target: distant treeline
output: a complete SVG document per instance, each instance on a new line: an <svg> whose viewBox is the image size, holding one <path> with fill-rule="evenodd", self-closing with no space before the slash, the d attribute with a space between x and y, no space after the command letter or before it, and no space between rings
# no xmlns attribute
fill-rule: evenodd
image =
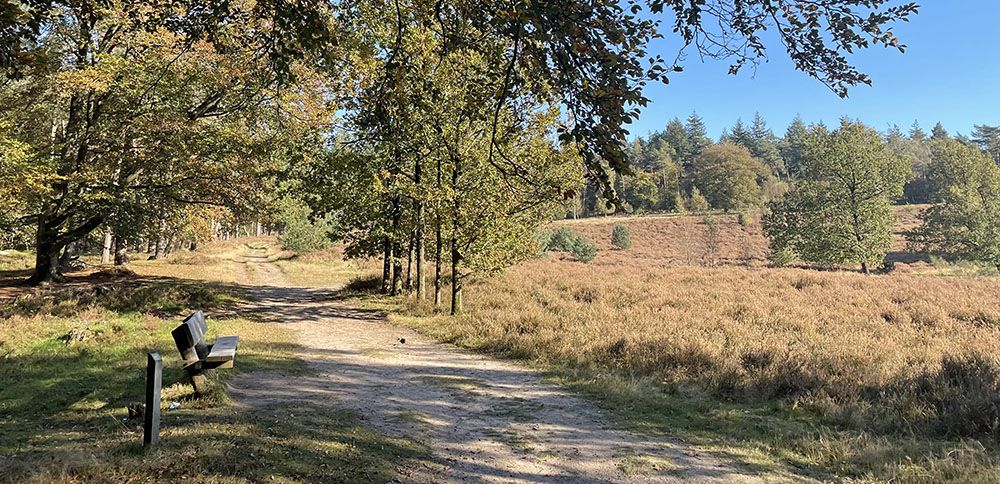
<svg viewBox="0 0 1000 484"><path fill-rule="evenodd" d="M748 125L739 119L715 141L708 137L704 121L695 113L683 121L676 117L663 129L635 139L627 150L633 173L615 176L614 186L622 208L630 212L679 212L711 209L742 210L760 206L783 195L792 183L802 178L810 131L828 129L823 123L807 124L797 116L781 136L777 136L758 113ZM1000 126L977 125L970 135L950 134L939 121L928 134L915 121L907 132L895 125L881 134L884 142L893 151L909 163L911 173L896 204L923 204L931 202L931 190L928 184L928 173L932 160L931 140L954 140L964 145L981 149L1000 164ZM567 214L568 219L613 213L617 209L596 185L589 184Z"/></svg>

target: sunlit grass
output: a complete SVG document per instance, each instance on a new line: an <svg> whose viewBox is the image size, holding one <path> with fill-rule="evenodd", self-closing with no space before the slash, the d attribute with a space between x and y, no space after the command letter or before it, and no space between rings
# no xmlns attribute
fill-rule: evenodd
<svg viewBox="0 0 1000 484"><path fill-rule="evenodd" d="M1000 280L993 278L937 277L907 274L868 276L850 272L821 272L799 269L668 267L588 265L551 258L522 264L500 277L467 287L467 314L455 319L409 300L369 297L364 304L392 312L391 321L417 329L445 341L504 357L523 359L551 373L553 379L597 401L622 425L638 431L669 434L736 458L764 472L793 473L826 479L836 477L878 481L898 479L908 482L999 480L995 423L1000 415L1000 309L993 304L1000 292Z"/></svg>

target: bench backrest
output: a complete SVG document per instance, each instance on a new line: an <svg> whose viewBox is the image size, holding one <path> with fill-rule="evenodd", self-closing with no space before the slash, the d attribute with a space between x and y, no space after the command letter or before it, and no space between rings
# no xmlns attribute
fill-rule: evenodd
<svg viewBox="0 0 1000 484"><path fill-rule="evenodd" d="M205 340L205 336L207 332L207 324L203 313L199 310L189 316L176 328L171 333L178 349L182 357L185 361L195 361L203 359L208 355L208 347Z"/></svg>

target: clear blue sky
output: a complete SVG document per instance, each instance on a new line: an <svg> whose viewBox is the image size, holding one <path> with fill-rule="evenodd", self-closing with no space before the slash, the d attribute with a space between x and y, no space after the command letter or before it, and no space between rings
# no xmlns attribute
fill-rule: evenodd
<svg viewBox="0 0 1000 484"><path fill-rule="evenodd" d="M872 77L873 85L852 88L849 99L841 99L820 82L795 70L780 44L769 43L769 61L760 64L755 73L749 67L736 76L728 75L726 61L701 60L693 50L688 53L684 72L672 74L670 85L649 86L644 94L652 100L638 121L629 127L633 137L660 129L675 116L686 118L693 110L703 117L712 137L716 137L739 117L748 122L758 110L779 137L797 113L807 122L824 121L832 125L843 116L860 119L880 131L895 123L906 131L916 119L927 132L939 120L952 133L968 134L974 124L1000 124L1000 0L916 0L921 7L919 14L908 23L898 24L895 31L908 48L905 54L879 46L851 56L853 64ZM665 28L666 39L651 49L670 61L676 56L676 41Z"/></svg>

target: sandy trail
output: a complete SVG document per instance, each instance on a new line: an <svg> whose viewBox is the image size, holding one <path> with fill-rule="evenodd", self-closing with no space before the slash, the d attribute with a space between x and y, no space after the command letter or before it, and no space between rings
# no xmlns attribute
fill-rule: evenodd
<svg viewBox="0 0 1000 484"><path fill-rule="evenodd" d="M399 482L759 482L747 470L671 440L615 430L591 403L574 396L561 387L544 382L535 371L445 345L386 323L378 313L331 301L332 291L290 287L278 266L246 259L236 271L254 286L254 309L268 322L286 325L297 334L301 356L317 369L315 376L295 377L264 373L239 374L231 383L235 401L248 406L282 405L293 406L297 402L349 408L359 412L370 427L385 434L410 437L431 448L430 461L399 463Z"/></svg>

